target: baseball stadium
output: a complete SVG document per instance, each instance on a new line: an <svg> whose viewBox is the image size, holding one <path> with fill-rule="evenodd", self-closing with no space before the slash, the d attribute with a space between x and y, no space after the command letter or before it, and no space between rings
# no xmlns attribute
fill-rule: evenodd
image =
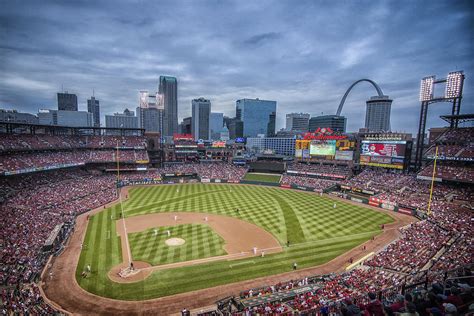
<svg viewBox="0 0 474 316"><path fill-rule="evenodd" d="M341 312L348 308L371 309L380 301L389 309L406 300L418 300L437 294L443 295L444 304L455 304L458 311L467 311L472 300L471 294L473 253L472 207L473 195L473 128L450 127L430 129L430 142L422 152L421 168L415 173L410 165L413 145L411 135L392 133L363 133L347 134L321 128L294 141L293 156L282 154L268 148L254 153L247 145L252 140L241 138L222 143L197 141L190 135L176 134L172 142L163 144L160 137L146 135L142 129L70 128L1 122L0 155L2 205L2 270L0 276L3 306L7 314L54 315L80 314L85 315L257 315L261 314L306 315Z"/></svg>

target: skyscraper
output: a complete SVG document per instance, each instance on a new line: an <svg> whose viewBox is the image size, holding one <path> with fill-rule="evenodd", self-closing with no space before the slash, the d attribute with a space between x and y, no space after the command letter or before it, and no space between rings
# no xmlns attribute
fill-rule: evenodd
<svg viewBox="0 0 474 316"><path fill-rule="evenodd" d="M69 94L67 91L63 93L57 93L58 109L58 110L69 111L78 111L78 107L77 98L76 94Z"/></svg>
<svg viewBox="0 0 474 316"><path fill-rule="evenodd" d="M164 109L163 128L163 132L164 136L173 136L173 134L178 132L178 120L177 97L177 81L175 77L165 76L160 76L159 81L159 94L163 96Z"/></svg>
<svg viewBox="0 0 474 316"><path fill-rule="evenodd" d="M286 131L307 132L308 130L309 124L310 114L306 113L288 113L290 114L286 114Z"/></svg>
<svg viewBox="0 0 474 316"><path fill-rule="evenodd" d="M138 123L139 127L145 129L146 132L162 132L161 127L163 120L163 111L161 108L161 100L159 95L155 95L149 94L149 92L145 90L139 91L139 105L136 110L138 119Z"/></svg>
<svg viewBox="0 0 474 316"><path fill-rule="evenodd" d="M192 100L192 133L195 139L211 140L210 133L210 124L211 106L211 101L206 99L202 98Z"/></svg>
<svg viewBox="0 0 474 316"><path fill-rule="evenodd" d="M182 123L181 124L180 123L181 127L180 133L183 134L192 134L192 128L191 130L192 122L192 117L187 117L185 118L184 118Z"/></svg>
<svg viewBox="0 0 474 316"><path fill-rule="evenodd" d="M137 107L136 112L138 120L139 127L145 129L146 132L156 132L156 133L160 132L160 126L162 111L161 111L154 107L146 108Z"/></svg>
<svg viewBox="0 0 474 316"><path fill-rule="evenodd" d="M322 116L312 117L309 121L309 131L312 132L319 128L331 128L333 131L344 132L346 131L346 124L347 120L346 117L342 116L334 115L320 115Z"/></svg>
<svg viewBox="0 0 474 316"><path fill-rule="evenodd" d="M263 134L267 136L273 136L275 133L276 101L261 100L257 98L258 99L241 99L236 101L236 119L243 121L243 137L255 137L259 134Z"/></svg>
<svg viewBox="0 0 474 316"><path fill-rule="evenodd" d="M100 113L99 100L95 99L95 98L93 95L90 100L89 98L87 101L87 112L92 113L93 115L93 126L96 127L100 127Z"/></svg>
<svg viewBox="0 0 474 316"><path fill-rule="evenodd" d="M391 108L392 100L387 96L375 96L366 101L366 108L365 127L371 132L390 131L390 120Z"/></svg>
<svg viewBox="0 0 474 316"><path fill-rule="evenodd" d="M106 127L109 128L138 128L138 119L133 111L129 111L128 109L125 109L123 113L116 113L113 115L105 115Z"/></svg>
<svg viewBox="0 0 474 316"><path fill-rule="evenodd" d="M219 113L211 112L210 122L211 138L213 140L219 140L220 138L220 132L222 131L224 122L224 117L223 113Z"/></svg>

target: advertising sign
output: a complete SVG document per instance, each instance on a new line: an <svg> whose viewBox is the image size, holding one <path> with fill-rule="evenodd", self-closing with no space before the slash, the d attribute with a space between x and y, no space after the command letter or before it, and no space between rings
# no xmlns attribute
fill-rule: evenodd
<svg viewBox="0 0 474 316"><path fill-rule="evenodd" d="M344 160L349 161L353 160L354 152L352 151L342 151L336 150L335 157L336 160Z"/></svg>
<svg viewBox="0 0 474 316"><path fill-rule="evenodd" d="M310 155L313 156L335 156L336 146L336 141L334 140L312 140L310 146Z"/></svg>
<svg viewBox="0 0 474 316"><path fill-rule="evenodd" d="M397 141L375 140L363 140L361 146L360 165L367 165L388 168L403 169L405 157L406 149L406 141L401 140Z"/></svg>

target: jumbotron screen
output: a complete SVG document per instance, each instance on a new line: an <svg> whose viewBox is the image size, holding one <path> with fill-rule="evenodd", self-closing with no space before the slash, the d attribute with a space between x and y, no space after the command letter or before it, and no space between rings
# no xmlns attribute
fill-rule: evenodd
<svg viewBox="0 0 474 316"><path fill-rule="evenodd" d="M406 141L381 141L363 140L361 146L360 165L366 165L389 168L403 169L405 157L406 149Z"/></svg>
<svg viewBox="0 0 474 316"><path fill-rule="evenodd" d="M310 155L313 156L335 156L336 146L336 140L312 140L310 146Z"/></svg>

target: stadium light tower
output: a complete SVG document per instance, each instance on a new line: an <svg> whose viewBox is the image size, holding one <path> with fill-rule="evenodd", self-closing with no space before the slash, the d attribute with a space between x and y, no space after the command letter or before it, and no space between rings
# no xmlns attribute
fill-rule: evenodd
<svg viewBox="0 0 474 316"><path fill-rule="evenodd" d="M429 105L433 103L442 102L452 102L452 108L451 115L454 116L459 115L461 103L463 87L465 77L463 71L455 71L449 73L446 79L436 79L436 76L431 76L425 77L421 80L419 101L421 101L421 105L419 125L417 138L417 142L415 160L415 169L417 170L421 167L422 161L424 141L424 136L426 128L426 119ZM434 85L446 83L444 94L443 96L434 96ZM450 128L457 128L458 122L455 118L450 119Z"/></svg>

